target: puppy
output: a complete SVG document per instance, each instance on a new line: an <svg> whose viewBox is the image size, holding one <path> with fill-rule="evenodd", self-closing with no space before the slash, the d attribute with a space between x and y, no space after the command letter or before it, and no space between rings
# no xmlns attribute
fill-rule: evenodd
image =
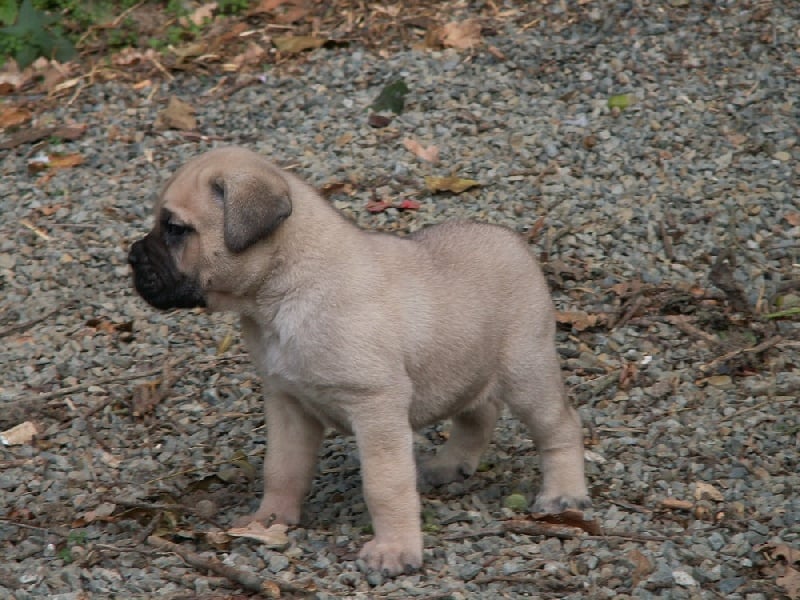
<svg viewBox="0 0 800 600"><path fill-rule="evenodd" d="M505 227L452 221L428 228L406 238L363 231L341 216L309 186L262 157L241 147L223 147L200 155L183 166L167 182L156 205L154 229L131 247L129 259L137 292L159 310L204 306L213 311L234 311L240 314L244 341L264 382L268 449L264 464L264 494L259 509L245 520L297 523L310 486L324 430L329 427L355 436L361 461L364 493L376 535L360 551L369 566L392 575L421 565L423 553L412 430L451 417L451 435L435 457L421 466L420 479L438 486L473 474L490 439L503 403L527 426L539 452L542 481L534 510L551 513L590 505L584 477L582 433L578 414L566 401L554 339L554 309L544 277L522 238Z"/></svg>

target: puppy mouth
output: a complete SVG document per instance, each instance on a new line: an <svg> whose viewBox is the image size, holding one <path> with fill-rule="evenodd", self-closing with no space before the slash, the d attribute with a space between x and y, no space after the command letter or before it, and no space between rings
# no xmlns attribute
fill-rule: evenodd
<svg viewBox="0 0 800 600"><path fill-rule="evenodd" d="M132 268L134 287L141 297L152 306L161 310L202 307L206 307L206 298L197 281L178 271L170 255L146 237L132 245L127 259Z"/></svg>

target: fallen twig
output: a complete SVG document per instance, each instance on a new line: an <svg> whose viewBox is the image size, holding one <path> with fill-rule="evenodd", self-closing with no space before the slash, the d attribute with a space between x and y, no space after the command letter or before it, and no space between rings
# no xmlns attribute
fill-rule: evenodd
<svg viewBox="0 0 800 600"><path fill-rule="evenodd" d="M310 583L302 587L277 580L265 579L253 574L226 565L214 557L204 557L177 544L173 543L158 536L152 535L146 539L149 544L159 549L175 553L192 566L203 571L211 571L228 579L244 589L272 598L279 598L282 592L307 595L315 591L315 586Z"/></svg>
<svg viewBox="0 0 800 600"><path fill-rule="evenodd" d="M0 522L9 524L20 528L27 529L49 533L53 533L63 538L68 538L70 535L70 531L57 526L45 527L23 523L10 519L0 517Z"/></svg>
<svg viewBox="0 0 800 600"><path fill-rule="evenodd" d="M712 345L718 345L720 342L717 337L702 330L690 323L687 317L680 315L665 315L660 318L672 325L684 333L704 340Z"/></svg>
<svg viewBox="0 0 800 600"><path fill-rule="evenodd" d="M60 305L43 315L25 322L16 324L0 330L0 338L2 338L13 334L22 332L48 319L55 314L60 312L74 303L74 299Z"/></svg>
<svg viewBox="0 0 800 600"><path fill-rule="evenodd" d="M783 336L774 336L755 346L740 348L726 353L701 366L699 371L706 373L715 369L715 368L733 358L746 353L760 353L770 348L783 341Z"/></svg>
<svg viewBox="0 0 800 600"><path fill-rule="evenodd" d="M582 528L566 526L560 527L549 524L516 519L503 522L500 526L478 530L460 532L441 537L447 541L456 541L472 537L481 537L489 535L502 535L506 533L514 533L533 536L552 537L560 539L571 539L602 540L611 538L639 542L661 542L673 539L668 536L644 535L627 532L605 531L597 535L587 534Z"/></svg>

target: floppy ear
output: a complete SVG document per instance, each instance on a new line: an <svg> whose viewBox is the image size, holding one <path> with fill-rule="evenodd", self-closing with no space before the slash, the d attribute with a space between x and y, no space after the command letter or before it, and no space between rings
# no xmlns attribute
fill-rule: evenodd
<svg viewBox="0 0 800 600"><path fill-rule="evenodd" d="M224 226L224 239L226 247L233 253L241 253L257 242L269 236L292 212L292 206L288 184L276 171L266 171L261 173L243 172L225 174L212 178L210 183L214 194L220 198L223 204Z"/></svg>

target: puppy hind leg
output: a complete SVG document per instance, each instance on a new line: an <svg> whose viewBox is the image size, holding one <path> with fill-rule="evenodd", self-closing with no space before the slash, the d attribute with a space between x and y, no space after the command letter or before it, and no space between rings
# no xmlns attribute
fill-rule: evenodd
<svg viewBox="0 0 800 600"><path fill-rule="evenodd" d="M514 372L505 399L513 414L526 425L538 450L542 477L542 485L534 506L534 512L559 513L569 508L588 508L591 503L588 494L584 472L583 439L581 420L576 410L569 404L564 391L559 363L555 350L538 348L535 354L536 362Z"/></svg>
<svg viewBox="0 0 800 600"><path fill-rule="evenodd" d="M435 486L440 486L455 481L463 480L475 473L482 455L490 443L501 407L499 403L492 399L487 399L474 408L457 414L453 419L449 438L433 457L420 462L420 483Z"/></svg>

